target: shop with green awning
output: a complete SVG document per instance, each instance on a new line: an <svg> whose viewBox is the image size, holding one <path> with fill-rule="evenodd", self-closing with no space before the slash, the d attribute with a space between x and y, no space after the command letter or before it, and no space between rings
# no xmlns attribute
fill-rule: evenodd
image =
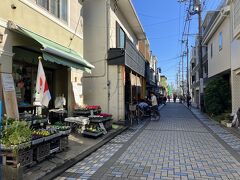
<svg viewBox="0 0 240 180"><path fill-rule="evenodd" d="M95 67L88 62L77 52L69 48L63 46L31 31L21 27L14 25L10 30L14 33L16 38L21 39L20 43L13 47L13 76L15 84L16 93L19 110L20 113L26 111L32 111L33 107L37 70L38 61L39 57L42 57L42 63L44 68L50 91L52 98L49 105L49 109L54 108L54 101L57 97L62 96L66 97L67 101L66 108L71 111L74 107L77 102L74 94L73 93L73 87L72 83L79 84L77 85L81 86L81 79L84 72L91 73L91 69ZM82 99L78 104L83 103ZM83 100L83 95L80 96Z"/></svg>

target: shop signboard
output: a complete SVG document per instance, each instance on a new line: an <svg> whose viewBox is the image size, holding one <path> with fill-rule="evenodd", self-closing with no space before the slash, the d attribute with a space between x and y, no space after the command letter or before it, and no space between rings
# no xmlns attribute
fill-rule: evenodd
<svg viewBox="0 0 240 180"><path fill-rule="evenodd" d="M17 104L16 94L13 77L12 74L6 73L2 73L1 76L2 83L3 89L4 105L5 105L6 113L8 118L14 118L19 119L18 105Z"/></svg>
<svg viewBox="0 0 240 180"><path fill-rule="evenodd" d="M103 130L103 134L107 134L107 132L103 124L104 123L99 123L100 128Z"/></svg>
<svg viewBox="0 0 240 180"><path fill-rule="evenodd" d="M72 82L73 91L75 103L77 106L81 106L83 104L82 91L82 86L81 84L76 82Z"/></svg>
<svg viewBox="0 0 240 180"><path fill-rule="evenodd" d="M12 74L3 73L2 76L3 90L6 92L10 92L15 91L15 88L13 79Z"/></svg>

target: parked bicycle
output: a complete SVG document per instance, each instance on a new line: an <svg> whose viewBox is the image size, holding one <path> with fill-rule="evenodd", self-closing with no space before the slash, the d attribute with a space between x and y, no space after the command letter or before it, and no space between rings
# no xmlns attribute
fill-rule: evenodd
<svg viewBox="0 0 240 180"><path fill-rule="evenodd" d="M137 113L137 105L135 104L129 104L129 111L127 113L127 119L129 123L130 121L130 125L131 127L136 120L137 124L139 123L139 119Z"/></svg>

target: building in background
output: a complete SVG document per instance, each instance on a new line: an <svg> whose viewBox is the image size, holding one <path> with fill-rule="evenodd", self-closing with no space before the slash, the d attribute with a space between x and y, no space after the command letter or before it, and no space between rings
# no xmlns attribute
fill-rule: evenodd
<svg viewBox="0 0 240 180"><path fill-rule="evenodd" d="M204 32L203 43L204 46L207 46L208 50L207 58L208 60L208 76L209 80L210 80L217 77L221 77L227 80L230 85L231 65L231 59L230 52L231 54L230 39L230 15L229 17L230 10L225 7L224 7L218 12L214 13L214 17L209 25Z"/></svg>
<svg viewBox="0 0 240 180"><path fill-rule="evenodd" d="M164 96L167 96L168 94L168 88L167 77L163 75L161 75L160 78L160 94Z"/></svg>
<svg viewBox="0 0 240 180"><path fill-rule="evenodd" d="M193 49L191 50L190 59L190 92L192 97L192 101L194 105L199 108L200 106L200 80L199 76L200 72L200 66L198 52L198 40L196 37L195 46L191 48ZM203 93L207 84L209 75L208 76L209 66L209 51L212 48L207 45L209 44L203 44L202 49L202 57L203 77L203 87L202 85L203 91ZM209 11L211 12L207 12L207 13L202 24L203 34L203 39L205 40L211 28L213 23L214 23L218 13L218 11Z"/></svg>
<svg viewBox="0 0 240 180"><path fill-rule="evenodd" d="M86 75L83 80L84 86L85 103L90 105L94 104L98 104L102 107L103 111L113 114L113 118L119 120L124 120L127 109L129 104L145 96L145 65L149 60L149 44L145 40L147 39L141 24L138 18L135 10L130 0L119 1L105 0L96 0L88 1L89 0L83 2L84 37L84 58L88 59L96 68L92 71L92 75Z"/></svg>
<svg viewBox="0 0 240 180"><path fill-rule="evenodd" d="M150 92L159 93L159 88L158 83L159 85L158 81L159 82L158 76L159 72L158 67L157 68L158 61L156 56L151 54L150 58L149 67L147 67L147 69L149 72L149 78L147 82L147 88L148 92ZM149 93L147 94L150 95Z"/></svg>

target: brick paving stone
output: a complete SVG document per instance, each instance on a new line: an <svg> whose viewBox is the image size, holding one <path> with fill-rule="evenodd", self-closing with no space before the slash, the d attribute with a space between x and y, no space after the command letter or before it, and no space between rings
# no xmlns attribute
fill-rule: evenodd
<svg viewBox="0 0 240 180"><path fill-rule="evenodd" d="M193 116L191 112L182 105L177 103L171 103L161 110L161 121L151 121L133 141L132 143L127 146L115 160L111 164L109 169L104 169L105 165L114 155L118 151L134 136L143 125L141 125L127 132L127 131L118 136L87 158L71 168L61 175L61 177L67 177L77 175L81 178L91 179L92 174L95 178L98 173L102 174L101 179L107 178L118 179L145 179L149 180L160 179L232 179L240 179L240 164L216 138ZM201 121L226 141L231 142L233 147L240 149L240 141L235 137L219 126L215 122L211 122L203 115L196 111L195 115L202 119ZM67 173L75 173L73 174L65 174Z"/></svg>

